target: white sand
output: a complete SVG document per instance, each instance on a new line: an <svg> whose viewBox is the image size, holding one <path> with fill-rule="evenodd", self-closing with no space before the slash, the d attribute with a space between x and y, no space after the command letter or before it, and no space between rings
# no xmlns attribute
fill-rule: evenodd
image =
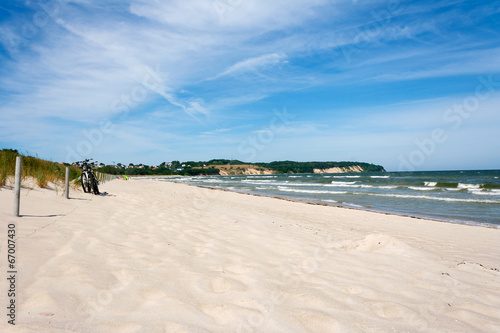
<svg viewBox="0 0 500 333"><path fill-rule="evenodd" d="M14 332L500 332L500 230L451 224L333 207L328 207L199 188L180 184L143 180L115 180L100 187L110 195L99 197L73 191L71 201L48 190L22 190L21 218L12 217L13 191L5 188L0 191L0 259L2 276L7 276L7 225L15 222L17 231L17 315L15 328L7 324L7 281L3 277L0 285L1 331Z"/></svg>

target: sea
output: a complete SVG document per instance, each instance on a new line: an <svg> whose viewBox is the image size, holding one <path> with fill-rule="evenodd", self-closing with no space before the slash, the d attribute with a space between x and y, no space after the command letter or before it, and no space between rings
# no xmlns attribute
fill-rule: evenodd
<svg viewBox="0 0 500 333"><path fill-rule="evenodd" d="M341 174L289 174L259 175L175 177L159 178L161 180L229 190L236 192L300 200L336 206L444 221L448 222L482 226L496 228L500 228L500 170L481 170L477 171L439 171L405 172L349 173Z"/></svg>

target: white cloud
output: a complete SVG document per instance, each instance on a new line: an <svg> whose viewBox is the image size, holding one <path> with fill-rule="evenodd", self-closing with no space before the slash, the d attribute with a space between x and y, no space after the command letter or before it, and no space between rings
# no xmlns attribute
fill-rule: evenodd
<svg viewBox="0 0 500 333"><path fill-rule="evenodd" d="M256 71L263 68L276 65L283 62L286 56L275 53L264 55L243 60L231 66L221 73L217 75L214 79L227 75L231 75L239 73L252 72Z"/></svg>
<svg viewBox="0 0 500 333"><path fill-rule="evenodd" d="M130 12L136 15L157 21L187 32L195 30L199 31L222 32L223 29L227 31L260 30L280 29L287 26L294 25L305 19L312 18L314 14L314 8L328 2L324 0L311 0L306 2L298 0L276 0L272 1L260 0L249 1L241 0L214 0L210 1L200 0L185 1L181 0L163 1L154 1L139 0L131 2Z"/></svg>
<svg viewBox="0 0 500 333"><path fill-rule="evenodd" d="M203 136L209 136L218 135L222 133L230 132L232 130L229 128L222 128L211 131L206 131L201 134Z"/></svg>

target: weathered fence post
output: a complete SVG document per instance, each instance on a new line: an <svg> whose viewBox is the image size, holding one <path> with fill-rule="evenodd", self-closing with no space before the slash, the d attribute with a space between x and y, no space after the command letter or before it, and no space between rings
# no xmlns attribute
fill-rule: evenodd
<svg viewBox="0 0 500 333"><path fill-rule="evenodd" d="M65 186L66 198L69 199L69 184L70 168L68 167L66 167L65 180Z"/></svg>
<svg viewBox="0 0 500 333"><path fill-rule="evenodd" d="M16 158L15 175L14 196L14 208L13 212L14 216L15 216L19 217L20 205L20 192L21 184L22 162L22 156L17 156Z"/></svg>

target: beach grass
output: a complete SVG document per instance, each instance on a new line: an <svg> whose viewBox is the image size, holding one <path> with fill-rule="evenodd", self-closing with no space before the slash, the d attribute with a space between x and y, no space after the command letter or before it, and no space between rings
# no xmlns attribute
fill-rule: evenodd
<svg viewBox="0 0 500 333"><path fill-rule="evenodd" d="M0 150L0 186L5 186L9 177L13 177L15 173L15 162L17 156L23 156L22 169L22 173L21 177L23 181L30 177L34 179L39 187L44 188L50 183L64 182L65 178L65 165L41 159L36 157L23 155L18 152L18 151L10 149ZM72 166L70 168L70 180L79 180L80 169Z"/></svg>

